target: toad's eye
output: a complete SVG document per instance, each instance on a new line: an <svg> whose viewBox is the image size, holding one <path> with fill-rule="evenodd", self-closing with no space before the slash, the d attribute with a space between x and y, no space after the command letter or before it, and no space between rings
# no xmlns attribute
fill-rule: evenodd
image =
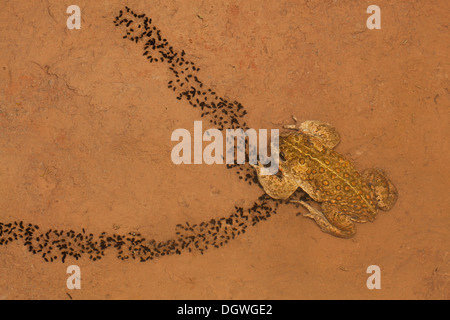
<svg viewBox="0 0 450 320"><path fill-rule="evenodd" d="M280 155L280 159L283 161L287 161L286 160L285 156L283 152L280 152L279 157Z"/></svg>

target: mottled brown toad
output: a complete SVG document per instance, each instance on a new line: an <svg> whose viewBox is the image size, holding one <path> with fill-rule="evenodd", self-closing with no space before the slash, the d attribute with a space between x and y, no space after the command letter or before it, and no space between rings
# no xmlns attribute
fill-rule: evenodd
<svg viewBox="0 0 450 320"><path fill-rule="evenodd" d="M346 238L353 236L356 232L354 222L362 222L373 221L377 213L377 209L388 210L394 205L397 199L397 192L396 188L381 169L376 168L365 170L360 174L351 162L333 150L340 140L339 135L331 125L318 121L305 121L299 126L285 126L290 129L295 129L297 131L280 135L279 144L280 154L279 175L260 175L262 164L255 165L260 183L268 195L276 199L288 199L298 187L304 190L313 200L321 203L321 210L317 210L304 201L292 200L292 202L300 203L309 210L304 215L315 220L322 231L327 232L335 236Z"/></svg>

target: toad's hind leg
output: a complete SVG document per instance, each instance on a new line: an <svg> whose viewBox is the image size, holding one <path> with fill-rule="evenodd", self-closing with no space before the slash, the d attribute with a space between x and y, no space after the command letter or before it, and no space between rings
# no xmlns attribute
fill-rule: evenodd
<svg viewBox="0 0 450 320"><path fill-rule="evenodd" d="M321 121L315 120L308 120L303 122L298 126L294 125L290 125L284 126L284 128L298 130L306 134L314 137L318 139L322 144L328 148L333 149L340 141L340 135L334 127L327 123Z"/></svg>
<svg viewBox="0 0 450 320"><path fill-rule="evenodd" d="M388 178L383 170L378 168L366 169L362 174L362 178L366 183L370 187L374 193L376 198L378 208L385 211L391 209L395 203L398 197L398 192L396 188L392 182Z"/></svg>
<svg viewBox="0 0 450 320"><path fill-rule="evenodd" d="M322 203L322 212L309 205L309 204L303 201L298 201L294 200L290 202L301 203L308 211L308 213L304 213L304 216L308 217L314 220L321 230L334 236L344 238L350 238L356 233L356 229L354 224L349 217L339 210L339 208L326 202Z"/></svg>

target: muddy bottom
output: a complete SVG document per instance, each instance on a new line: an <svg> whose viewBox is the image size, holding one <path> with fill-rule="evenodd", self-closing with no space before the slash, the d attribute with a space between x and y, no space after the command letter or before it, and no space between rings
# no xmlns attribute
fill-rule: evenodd
<svg viewBox="0 0 450 320"><path fill-rule="evenodd" d="M252 1L210 2L196 1L127 2L136 17L119 1L111 1L106 5L80 1L81 29L68 30L66 6L53 0L46 4L26 1L4 2L0 15L0 220L0 299L449 299L449 165L449 129L448 1L378 2L381 12L381 29L367 29L367 4L347 1ZM342 139L336 149L359 169L381 167L397 187L400 198L390 211L380 211L374 223L357 224L356 236L346 240L322 232L314 222L302 216L306 209L285 201L275 201L264 195L249 165L174 164L172 153L178 142L171 139L175 129L185 129L194 135L194 121L202 121L203 130L229 128L279 129L295 120L300 121L317 119L334 125ZM81 272L81 290L67 288L68 267L76 264ZM368 289L367 281L374 269L381 289ZM308 199L299 189L292 198Z"/></svg>

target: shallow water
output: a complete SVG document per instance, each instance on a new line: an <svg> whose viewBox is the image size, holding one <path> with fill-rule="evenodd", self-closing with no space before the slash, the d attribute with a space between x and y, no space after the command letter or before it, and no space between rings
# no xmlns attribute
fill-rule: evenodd
<svg viewBox="0 0 450 320"><path fill-rule="evenodd" d="M23 238L0 247L0 273L10 275L0 279L0 298L66 298L66 266L79 264L83 275L83 290L69 292L73 298L189 298L208 299L387 298L448 298L448 201L448 138L448 71L446 64L444 1L433 6L424 1L414 5L378 3L382 10L382 30L365 29L366 9L357 4L310 2L304 4L281 1L206 4L199 1L170 3L154 1L151 6L135 4L131 9L148 15L173 48L180 51L201 70L196 73L204 86L233 105L252 128L279 128L284 124L291 124L293 115L300 120L317 119L331 123L339 130L342 140L337 150L353 161L359 170L374 166L383 168L399 189L400 199L391 211L380 213L374 223L358 224L356 237L346 241L321 232L312 221L295 215L304 209L280 203L275 214L249 228L221 247L210 246L202 255L193 241L192 252L163 256L141 264L138 259L117 260L118 252L108 249L99 261L91 261L89 250L78 260L68 256L63 262L46 263L41 254L30 254ZM18 1L6 4L0 22L4 37L1 50L2 105L0 115L1 136L0 153L0 223L21 222L37 225L44 234L50 229L92 234L97 238L103 232L165 241L174 238L179 224L191 226L233 215L238 208L251 208L263 192L244 168L227 169L225 165L173 165L170 156L174 143L169 139L176 128L192 129L194 120L205 120L199 107L193 109L185 95L178 100L179 89L167 88L175 75L163 62L148 63L140 45L122 38L123 32L114 25L114 18L124 6L119 3L107 8L92 4L82 6L82 30L67 30L65 8L62 4L40 5ZM371 265L381 266L382 290L368 290L366 268Z"/></svg>

